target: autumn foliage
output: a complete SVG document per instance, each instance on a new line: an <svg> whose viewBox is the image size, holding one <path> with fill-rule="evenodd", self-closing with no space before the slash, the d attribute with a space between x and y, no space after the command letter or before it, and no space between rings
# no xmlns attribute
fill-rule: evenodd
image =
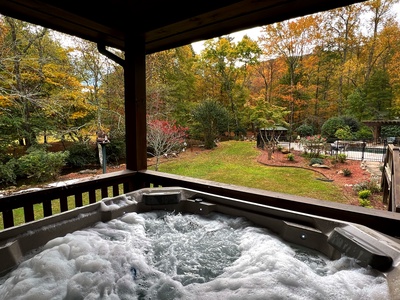
<svg viewBox="0 0 400 300"><path fill-rule="evenodd" d="M184 148L184 144L186 136L187 128L185 128L175 124L175 122L171 122L164 120L159 120L149 120L147 128L147 141L148 151L151 155L156 157L156 165L155 169L158 170L159 160L161 156L165 155L167 156L173 153L177 154Z"/></svg>

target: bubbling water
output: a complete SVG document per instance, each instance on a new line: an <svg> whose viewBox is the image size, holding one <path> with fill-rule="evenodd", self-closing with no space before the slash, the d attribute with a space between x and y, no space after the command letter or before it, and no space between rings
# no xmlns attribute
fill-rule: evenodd
<svg viewBox="0 0 400 300"><path fill-rule="evenodd" d="M14 270L0 280L0 299L169 299L359 299L389 299L387 280L379 273L370 268L363 268L357 265L353 259L345 257L335 261L330 261L318 253L286 243L265 229L254 226L243 218L235 218L213 213L207 216L174 214L159 211L140 214L130 213L107 223L98 223L94 226L50 241L38 252L32 254Z"/></svg>

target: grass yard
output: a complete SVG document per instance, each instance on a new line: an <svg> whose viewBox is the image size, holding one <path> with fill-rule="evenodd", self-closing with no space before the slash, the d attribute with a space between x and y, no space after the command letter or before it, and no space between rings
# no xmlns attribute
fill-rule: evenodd
<svg viewBox="0 0 400 300"><path fill-rule="evenodd" d="M337 202L345 202L339 200L344 199L341 189L330 182L317 180L318 174L312 171L303 169L286 167L272 167L263 165L257 162L257 158L260 154L259 150L255 148L255 142L228 141L219 143L218 147L212 150L202 150L192 152L189 150L175 159L167 160L163 160L161 165L159 165L159 171L167 173L209 180L224 183L232 184L301 196ZM148 168L154 170L154 166Z"/></svg>

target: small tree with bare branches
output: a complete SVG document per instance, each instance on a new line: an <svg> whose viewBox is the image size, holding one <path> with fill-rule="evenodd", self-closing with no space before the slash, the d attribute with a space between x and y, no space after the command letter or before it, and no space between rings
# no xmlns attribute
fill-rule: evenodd
<svg viewBox="0 0 400 300"><path fill-rule="evenodd" d="M148 153L152 155L156 158L155 170L158 172L159 160L162 155L168 155L174 153L180 152L184 146L187 128L182 127L175 124L175 122L170 122L163 120L150 120L147 125L147 139Z"/></svg>

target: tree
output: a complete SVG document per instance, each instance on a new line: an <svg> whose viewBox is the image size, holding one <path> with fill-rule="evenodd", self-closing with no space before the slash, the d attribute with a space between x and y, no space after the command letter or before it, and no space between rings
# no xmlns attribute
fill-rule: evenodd
<svg viewBox="0 0 400 300"><path fill-rule="evenodd" d="M186 125L190 120L187 118L195 102L202 97L196 96L195 75L194 65L196 60L193 50L190 45L155 53L147 56L146 62L147 106L147 110L148 114L160 119L168 119L172 118L180 124Z"/></svg>
<svg viewBox="0 0 400 300"><path fill-rule="evenodd" d="M273 98L277 98L274 94L276 87L279 83L279 80L284 72L284 63L282 59L279 58L275 59L270 59L263 61L256 65L252 68L258 76L254 76L252 84L256 90L254 90L259 92L253 94L255 99L262 95L263 95L266 102L273 103Z"/></svg>
<svg viewBox="0 0 400 300"><path fill-rule="evenodd" d="M168 97L168 101L171 106L172 114L172 118L176 120L180 125L186 126L191 121L188 117L195 104L199 100L196 94L195 75L196 69L194 68L196 60L195 55L191 46L182 46L174 49L174 54L172 58L173 63L170 69L166 75L167 82L170 87Z"/></svg>
<svg viewBox="0 0 400 300"><path fill-rule="evenodd" d="M148 153L156 157L156 161L155 170L158 172L159 160L162 155L167 155L173 152L179 152L183 147L184 142L186 135L187 128L180 127L173 122L169 122L165 120L154 119L149 121L147 125L147 145L150 150Z"/></svg>
<svg viewBox="0 0 400 300"><path fill-rule="evenodd" d="M202 134L205 144L205 149L211 149L215 147L215 140L220 134L227 130L228 126L227 127L229 116L228 111L220 104L213 100L207 100L196 107L193 112L193 119L195 123L193 125L193 130Z"/></svg>
<svg viewBox="0 0 400 300"><path fill-rule="evenodd" d="M79 127L79 121L85 118L90 110L89 104L83 102L81 84L74 74L68 55L68 51L52 38L49 30L10 18L4 17L3 29L0 46L0 93L1 97L0 106L0 121L2 133L8 137L4 140L11 141L17 140L22 145L30 146L36 144L38 135L43 135L45 143L48 133L56 134L62 132L68 127Z"/></svg>
<svg viewBox="0 0 400 300"><path fill-rule="evenodd" d="M259 99L256 106L252 108L253 112L251 118L254 124L254 128L258 128L260 138L262 139L262 145L267 148L268 154L268 160L272 159L272 154L275 148L276 143L275 136L275 130L276 126L280 125L281 126L288 125L285 120L285 116L290 113L286 108L277 106L269 103L263 99ZM266 128L272 128L270 135L263 134L262 130Z"/></svg>
<svg viewBox="0 0 400 300"><path fill-rule="evenodd" d="M335 134L338 129L343 128L346 126L346 125L343 119L339 117L333 117L329 119L322 125L321 132L322 136L328 139L333 138L335 138Z"/></svg>
<svg viewBox="0 0 400 300"><path fill-rule="evenodd" d="M104 75L101 86L103 91L101 99L102 113L102 123L108 128L113 139L113 143L115 142L116 138L123 137L125 133L125 121L124 123L125 116L124 93L124 80L123 76L124 71L121 66L115 66L114 70L109 73Z"/></svg>
<svg viewBox="0 0 400 300"><path fill-rule="evenodd" d="M379 39L379 31L381 31L384 25L388 24L393 23L394 19L392 12L392 8L395 3L398 3L398 0L371 0L366 2L365 3L366 10L370 12L371 16L369 20L371 25L371 29L372 35L367 44L366 48L368 51L368 57L366 65L365 80L368 81L372 73L373 69L382 53L386 51L386 46L378 48L379 44L378 37Z"/></svg>
<svg viewBox="0 0 400 300"><path fill-rule="evenodd" d="M110 135L110 130L115 128L118 123L113 122L114 118L109 117L114 113L122 118L121 111L121 107L123 102L123 98L118 97L111 99L104 97L106 88L110 92L107 79L111 79L110 74L118 75L116 63L100 54L95 43L75 38L73 57L75 64L75 71L82 80L85 90L85 97L87 102L91 105L94 118L90 118L87 123L83 125L81 133L87 136L92 136L96 132L105 132ZM99 157L102 157L102 147L100 143L97 143ZM119 99L120 103L115 105L110 105L111 101L117 103ZM118 137L122 136L121 132L118 132ZM114 107L120 108L118 112ZM122 80L122 76L119 76L120 80ZM114 138L111 135L110 139Z"/></svg>
<svg viewBox="0 0 400 300"><path fill-rule="evenodd" d="M389 80L389 74L383 70L376 70L369 78L369 80L365 83L364 87L356 90L349 97L349 111L361 120L380 119L390 119L392 112L392 103L394 96Z"/></svg>
<svg viewBox="0 0 400 300"><path fill-rule="evenodd" d="M310 125L306 124L301 124L296 130L297 134L301 136L302 137L308 136L312 136L314 132L314 128Z"/></svg>
<svg viewBox="0 0 400 300"><path fill-rule="evenodd" d="M5 17L4 21L7 28L7 35L4 40L6 42L2 46L7 48L7 57L3 57L2 62L2 68L4 79L6 83L3 87L3 92L12 104L12 111L13 117L18 117L19 121L12 124L18 126L13 130L17 135L20 145L30 146L36 143L36 137L37 133L34 126L32 126L32 119L35 113L40 112L38 100L40 94L42 79L38 71L37 56L34 49L34 45L37 40L43 38L48 34L48 30L40 27L30 28L28 23L17 20L9 17Z"/></svg>
<svg viewBox="0 0 400 300"><path fill-rule="evenodd" d="M359 33L361 16L363 12L363 8L362 4L354 4L329 11L323 14L324 33L325 35L324 40L326 50L333 51L340 56L340 62L334 77L335 83L335 97L334 99L336 103L337 115L340 115L344 113L346 106L345 100L349 93L345 88L349 84L354 84L356 81L355 75L356 71L360 69L356 60L352 61L353 56L357 55L357 46L362 44Z"/></svg>
<svg viewBox="0 0 400 300"><path fill-rule="evenodd" d="M213 85L209 88L212 90L210 98L216 99L226 107L232 116L234 124L233 128L228 131L232 131L236 134L240 131L242 126L241 121L241 114L246 98L246 92L245 83L247 79L248 66L257 65L261 51L256 42L252 40L247 36L244 36L242 40L236 44L233 42L233 38L227 36L216 39L208 40L204 51L200 60L205 70L203 78ZM204 76L209 76L210 80Z"/></svg>
<svg viewBox="0 0 400 300"><path fill-rule="evenodd" d="M110 61L99 53L97 49L97 45L94 43L76 38L74 38L74 46L72 50L71 57L75 66L75 71L81 80L85 88L87 100L96 108L96 122L93 131L99 131L103 129L101 100L101 95L103 92L101 86L103 79L103 75L111 72L111 65Z"/></svg>
<svg viewBox="0 0 400 300"><path fill-rule="evenodd" d="M289 118L290 130L291 135L295 115L295 111L302 103L302 84L299 82L302 74L301 69L302 58L306 54L311 53L314 45L313 40L317 38L318 26L319 20L318 15L312 15L307 17L295 19L269 25L263 27L263 33L260 38L265 52L267 56L276 55L283 57L287 67L287 76L282 81L288 88L283 87L282 92L282 98L289 108L290 112Z"/></svg>

